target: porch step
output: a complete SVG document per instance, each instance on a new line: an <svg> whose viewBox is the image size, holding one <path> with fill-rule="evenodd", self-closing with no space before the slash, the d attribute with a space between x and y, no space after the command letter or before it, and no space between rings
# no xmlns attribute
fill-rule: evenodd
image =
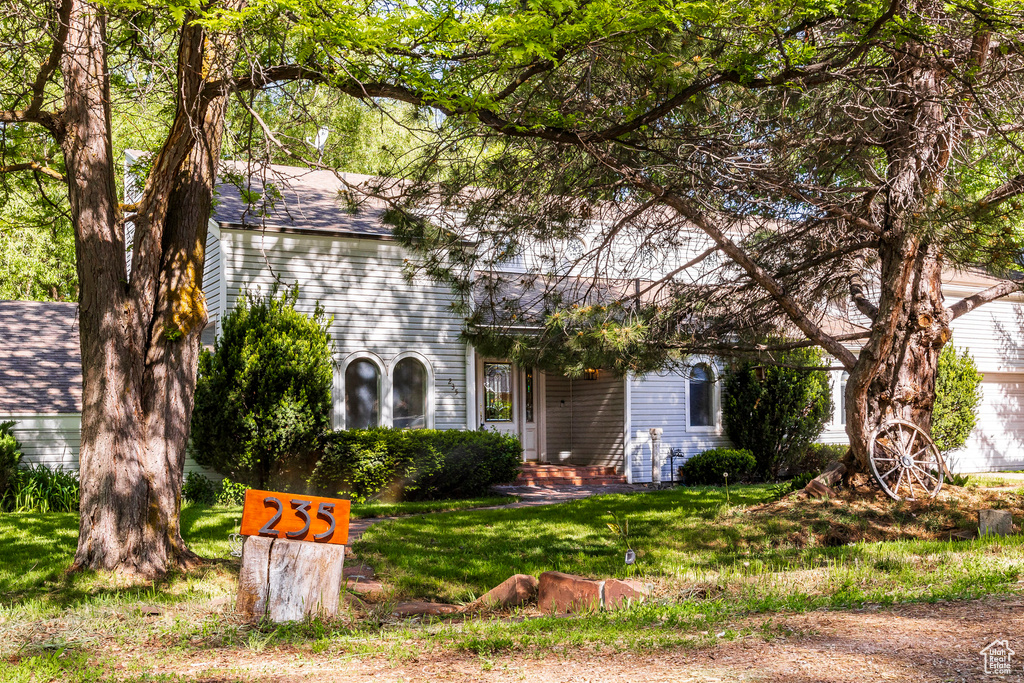
<svg viewBox="0 0 1024 683"><path fill-rule="evenodd" d="M521 486L569 487L576 486L607 486L627 483L625 477L617 473L615 467L605 466L587 466L553 465L530 463L524 463L515 484Z"/></svg>

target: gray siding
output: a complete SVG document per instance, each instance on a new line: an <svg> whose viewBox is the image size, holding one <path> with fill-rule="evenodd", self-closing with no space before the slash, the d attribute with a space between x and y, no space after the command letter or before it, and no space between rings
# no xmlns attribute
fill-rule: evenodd
<svg viewBox="0 0 1024 683"><path fill-rule="evenodd" d="M606 373L595 380L571 380L562 376L546 375L546 410L545 417L548 460L552 462L570 462L576 465L597 465L622 467L623 455L625 396L623 380Z"/></svg>
<svg viewBox="0 0 1024 683"><path fill-rule="evenodd" d="M226 307L232 307L242 291L258 286L266 292L275 279L285 285L300 283L300 307L310 313L318 300L333 319L332 330L339 367L352 354L368 352L380 361L386 376L398 355L416 351L429 361L433 375L434 427L439 428L466 428L467 415L466 364L465 345L459 338L463 321L450 310L453 299L448 288L421 277L408 282L401 273L409 254L393 241L330 236L298 235L221 228L221 246L226 285ZM336 388L336 415L344 415L340 371ZM382 397L386 396L389 378L385 376Z"/></svg>
<svg viewBox="0 0 1024 683"><path fill-rule="evenodd" d="M651 449L650 428L662 428L662 482L672 481L672 465L667 456L671 449L680 449L685 457L675 460L675 466L681 466L686 458L709 448L730 446L729 441L719 428L694 428L687 425L687 378L682 371L665 371L631 379L630 443L629 450L634 482L651 482ZM720 393L720 385L716 383L716 394ZM716 404L716 414L720 414L717 408L720 403L719 399Z"/></svg>
<svg viewBox="0 0 1024 683"><path fill-rule="evenodd" d="M52 469L78 469L80 437L80 416L76 414L64 414L62 415L0 415L0 421L15 420L13 432L16 439L21 443L23 456L22 466L35 465L44 465Z"/></svg>
<svg viewBox="0 0 1024 683"><path fill-rule="evenodd" d="M219 330L219 324L221 313L221 296L223 281L220 236L220 228L211 222L207 237L202 289L206 300L208 315L208 323L202 334L202 344L207 345L212 345Z"/></svg>
<svg viewBox="0 0 1024 683"><path fill-rule="evenodd" d="M51 469L77 470L79 465L79 454L81 435L81 419L79 414L62 414L58 415L0 415L0 421L14 420L13 433L21 444L23 453L22 466L44 465ZM190 458L186 458L185 473L197 471L217 479L221 477L200 467Z"/></svg>

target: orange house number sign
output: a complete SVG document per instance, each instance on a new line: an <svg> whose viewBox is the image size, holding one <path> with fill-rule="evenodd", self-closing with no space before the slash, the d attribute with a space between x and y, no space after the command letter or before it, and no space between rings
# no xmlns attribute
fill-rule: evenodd
<svg viewBox="0 0 1024 683"><path fill-rule="evenodd" d="M350 508L350 501L346 500L316 497L249 489L246 493L240 532L243 536L259 536L327 544L346 544L348 539Z"/></svg>

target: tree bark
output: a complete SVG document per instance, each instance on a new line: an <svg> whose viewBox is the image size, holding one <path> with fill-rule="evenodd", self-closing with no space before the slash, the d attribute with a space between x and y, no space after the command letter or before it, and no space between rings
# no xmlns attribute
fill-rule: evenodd
<svg viewBox="0 0 1024 683"><path fill-rule="evenodd" d="M65 83L65 133L62 142L67 168L80 286L80 329L83 375L82 436L80 454L81 501L79 542L72 569L106 569L131 579L149 579L195 563L198 558L184 545L179 526L182 478L198 361L200 335L207 319L202 283L205 242L223 130L227 94L204 100L201 83L209 74L210 52L227 44L214 45L204 29L186 21L181 30L178 73L180 99L174 123L150 173L135 223L132 281L127 277L124 220L117 203L111 133L104 10L81 0L73 0L62 66Z"/></svg>
<svg viewBox="0 0 1024 683"><path fill-rule="evenodd" d="M886 136L887 174L879 252L879 299L870 334L851 371L847 387L847 431L852 445L847 464L849 472L869 472L870 440L875 430L887 419L906 419L930 433L939 355L944 344L950 339L950 316L944 305L941 280L943 261L939 248L928 241L914 219L929 197L938 195L949 156L944 149L945 122L940 103L941 74L932 56L920 46L911 44L893 60L901 85L889 94L891 108L896 112Z"/></svg>

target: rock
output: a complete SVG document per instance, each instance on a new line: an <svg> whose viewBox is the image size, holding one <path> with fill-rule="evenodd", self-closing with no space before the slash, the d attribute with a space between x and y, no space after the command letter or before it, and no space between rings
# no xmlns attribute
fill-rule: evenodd
<svg viewBox="0 0 1024 683"><path fill-rule="evenodd" d="M399 617L426 616L438 616L456 613L460 611L459 607L452 605L419 601L398 603L393 610L393 615Z"/></svg>
<svg viewBox="0 0 1024 683"><path fill-rule="evenodd" d="M812 479L803 490L808 496L815 498L826 498L835 497L835 493L834 490L824 484L817 479Z"/></svg>
<svg viewBox="0 0 1024 683"><path fill-rule="evenodd" d="M595 611L601 607L601 582L560 572L551 571L540 574L538 593L538 605L541 610L548 613L567 613Z"/></svg>
<svg viewBox="0 0 1024 683"><path fill-rule="evenodd" d="M1004 510L983 509L979 511L979 534L982 536L989 535L1006 536L1012 534L1012 516L1010 511Z"/></svg>
<svg viewBox="0 0 1024 683"><path fill-rule="evenodd" d="M222 597L215 598L209 601L208 606L212 608L219 608L229 604L232 600L230 598L222 596Z"/></svg>
<svg viewBox="0 0 1024 683"><path fill-rule="evenodd" d="M950 541L963 541L972 540L977 537L977 532L974 530L958 530L950 532Z"/></svg>
<svg viewBox="0 0 1024 683"><path fill-rule="evenodd" d="M539 583L538 579L531 575L521 574L516 574L490 590L473 603L471 607L496 608L507 608L519 606L532 602L537 595Z"/></svg>
<svg viewBox="0 0 1024 683"><path fill-rule="evenodd" d="M606 610L613 610L642 602L651 594L651 587L639 581L629 580L611 579L604 581L603 594L603 605Z"/></svg>
<svg viewBox="0 0 1024 683"><path fill-rule="evenodd" d="M154 605L144 605L140 607L140 611L142 616L161 616L165 613L165 609L161 607Z"/></svg>
<svg viewBox="0 0 1024 683"><path fill-rule="evenodd" d="M373 579L375 575L373 568L367 565L359 563L344 566L343 574L346 579L352 579L357 578L361 580Z"/></svg>
<svg viewBox="0 0 1024 683"><path fill-rule="evenodd" d="M385 597L385 589L383 585L380 581L373 579L365 580L353 577L346 584L347 589L357 594L363 599L373 602Z"/></svg>

